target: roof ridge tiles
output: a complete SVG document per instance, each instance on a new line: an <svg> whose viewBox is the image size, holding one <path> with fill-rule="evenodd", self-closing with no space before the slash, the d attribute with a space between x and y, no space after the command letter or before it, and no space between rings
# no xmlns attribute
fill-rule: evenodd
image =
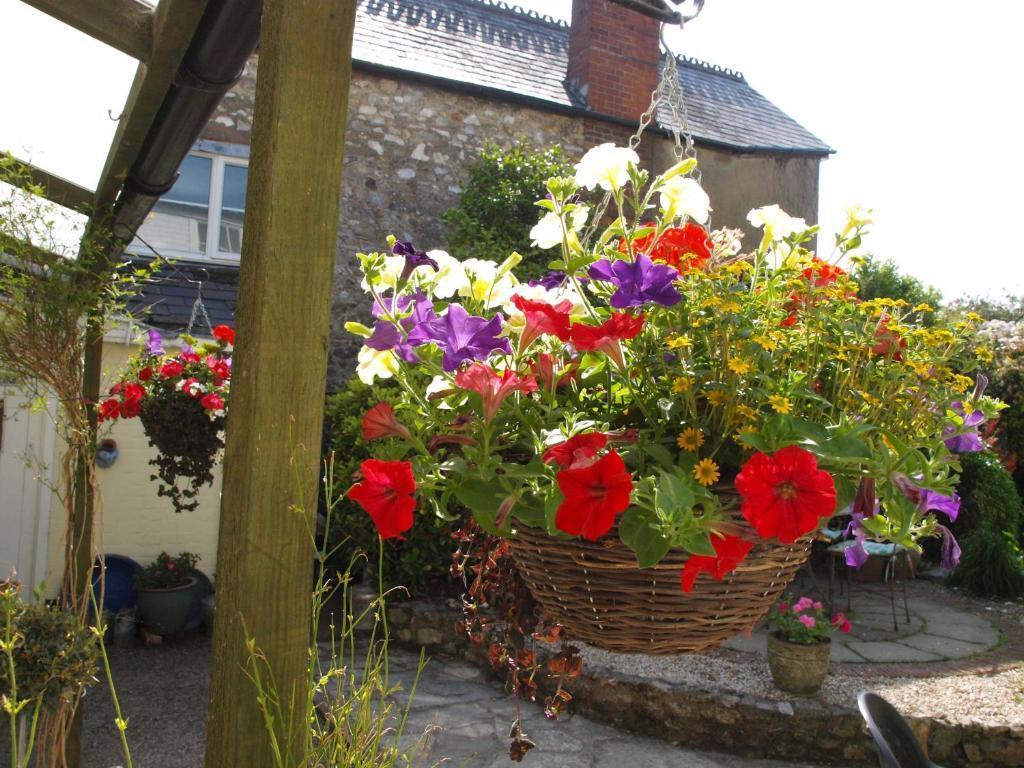
<svg viewBox="0 0 1024 768"><path fill-rule="evenodd" d="M679 64L700 69L712 73L728 77L743 83L747 82L742 71L735 70L705 61L697 58L684 55L677 55L676 59Z"/></svg>
<svg viewBox="0 0 1024 768"><path fill-rule="evenodd" d="M551 16L547 14L542 14L532 9L527 9L520 6L508 3L501 0L463 0L466 2L484 5L521 16L523 16L562 28L569 28L569 24L563 20Z"/></svg>

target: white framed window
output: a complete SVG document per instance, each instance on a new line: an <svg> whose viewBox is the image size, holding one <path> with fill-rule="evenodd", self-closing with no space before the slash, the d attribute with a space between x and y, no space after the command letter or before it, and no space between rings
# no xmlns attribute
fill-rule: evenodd
<svg viewBox="0 0 1024 768"><path fill-rule="evenodd" d="M139 236L129 248L134 252L151 254L153 249L162 255L174 258L234 262L240 259L247 178L247 163L246 159L196 151L189 154L181 165L177 182L156 204L138 231Z"/></svg>

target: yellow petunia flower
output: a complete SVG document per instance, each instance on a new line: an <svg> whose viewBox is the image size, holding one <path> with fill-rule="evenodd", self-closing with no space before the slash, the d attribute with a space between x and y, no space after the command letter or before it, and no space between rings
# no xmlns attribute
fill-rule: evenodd
<svg viewBox="0 0 1024 768"><path fill-rule="evenodd" d="M709 486L718 481L720 476L718 466L712 459L704 458L694 466L694 476L698 483L704 486Z"/></svg>
<svg viewBox="0 0 1024 768"><path fill-rule="evenodd" d="M786 397L774 394L769 396L769 403L775 412L781 414L789 414L792 410L792 402Z"/></svg>
<svg viewBox="0 0 1024 768"><path fill-rule="evenodd" d="M680 449L691 452L698 450L705 440L704 434L701 430L690 427L681 432L677 439L677 444Z"/></svg>

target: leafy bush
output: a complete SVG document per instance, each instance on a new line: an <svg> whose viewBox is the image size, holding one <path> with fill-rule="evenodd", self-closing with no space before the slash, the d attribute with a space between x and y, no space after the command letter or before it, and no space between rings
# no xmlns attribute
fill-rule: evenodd
<svg viewBox="0 0 1024 768"><path fill-rule="evenodd" d="M960 513L952 528L961 539L962 556L952 581L973 594L1012 598L1024 595L1024 556L1017 541L1021 530L1022 501L1012 477L993 453L961 455L962 471L959 488L961 499Z"/></svg>
<svg viewBox="0 0 1024 768"><path fill-rule="evenodd" d="M551 253L532 247L528 232L540 217L541 211L534 203L546 194L545 182L549 177L570 174L571 169L558 145L540 149L525 142L518 142L507 150L490 141L468 169L469 177L460 196L458 205L450 209L443 218L448 228L448 249L458 259L477 258L501 261L515 250L525 258L517 271L520 276L529 279L543 274L552 258Z"/></svg>
<svg viewBox="0 0 1024 768"><path fill-rule="evenodd" d="M1006 455L1019 459L1024 456L1024 323L995 320L986 322L979 331L979 337L985 344L978 350L983 356L992 358L985 367L990 379L989 393L1005 402L1008 407L1000 413L999 424L996 434L1001 451ZM1020 488L1024 474L1019 469L1016 476Z"/></svg>
<svg viewBox="0 0 1024 768"><path fill-rule="evenodd" d="M951 527L957 536L965 536L983 527L999 532L1006 531L1015 537L1019 535L1021 526L1022 501L1010 474L993 453L968 453L960 456L962 471L958 488L961 498L960 512L957 520Z"/></svg>
<svg viewBox="0 0 1024 768"><path fill-rule="evenodd" d="M953 575L953 583L962 586L965 591L975 594L995 597L1016 598L1024 594L1024 556L1014 535L1008 531L999 531L986 527L981 527L960 541L963 551L959 566Z"/></svg>
<svg viewBox="0 0 1024 768"><path fill-rule="evenodd" d="M331 517L331 529L328 534L328 550L335 550L334 558L340 563L348 563L356 552L368 553L373 557L378 551L378 533L371 519L362 508L348 499L346 493L365 459L382 457L385 447L368 444L362 437L362 417L368 409L380 402L398 402L400 393L399 385L386 381L369 387L353 376L343 390L328 396L326 412L329 451L333 453L333 486L330 496L337 501ZM447 575L455 545L452 539L453 525L430 513L421 511L416 525L407 534L404 540L391 542L384 549L383 575L386 586L404 586L414 594L422 592L427 585Z"/></svg>
<svg viewBox="0 0 1024 768"><path fill-rule="evenodd" d="M887 298L905 300L912 306L920 304L928 304L933 307L937 307L942 299L941 293L934 287L924 285L919 279L901 272L896 264L892 260L881 261L873 257L867 257L859 262L850 274L859 287L858 294L864 300ZM923 319L928 320L927 312Z"/></svg>

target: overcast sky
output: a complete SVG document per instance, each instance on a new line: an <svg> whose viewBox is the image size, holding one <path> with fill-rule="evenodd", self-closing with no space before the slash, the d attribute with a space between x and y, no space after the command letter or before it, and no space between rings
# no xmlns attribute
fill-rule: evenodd
<svg viewBox="0 0 1024 768"><path fill-rule="evenodd" d="M1024 248L1016 230L1024 204L1024 143L1020 140L1024 63L1024 4L1002 0L956 3L945 0L773 0L707 0L703 14L672 40L674 50L744 72L750 84L838 151L821 165L821 224L834 228L844 205L856 202L875 209L878 220L868 244L878 256L892 259L951 298L963 293L1024 292ZM0 0L0 28L6 32L0 51L0 74L4 104L0 114L0 145L91 188L96 184L114 127L134 71L132 60L61 25L17 0ZM521 4L567 19L572 0L519 0Z"/></svg>

